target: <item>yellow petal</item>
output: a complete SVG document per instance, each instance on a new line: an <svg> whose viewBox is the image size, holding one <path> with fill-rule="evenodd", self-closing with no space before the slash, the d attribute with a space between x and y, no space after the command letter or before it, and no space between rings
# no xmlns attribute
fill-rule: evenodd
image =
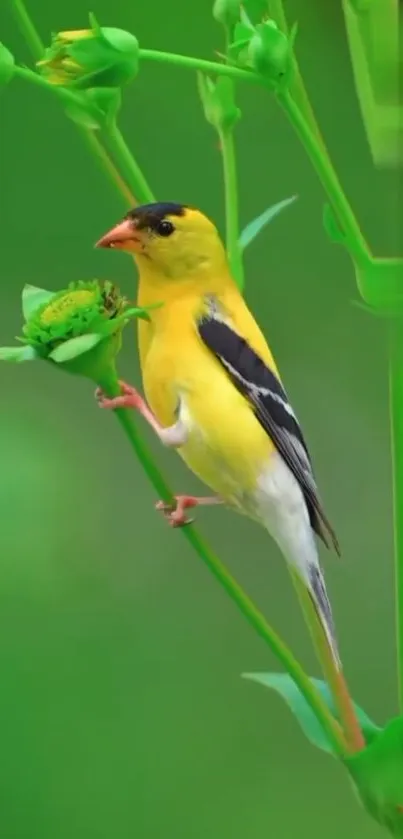
<svg viewBox="0 0 403 839"><path fill-rule="evenodd" d="M84 29L82 30L78 30L66 31L58 33L57 38L64 42L71 42L85 38L90 37L93 31L88 29Z"/></svg>

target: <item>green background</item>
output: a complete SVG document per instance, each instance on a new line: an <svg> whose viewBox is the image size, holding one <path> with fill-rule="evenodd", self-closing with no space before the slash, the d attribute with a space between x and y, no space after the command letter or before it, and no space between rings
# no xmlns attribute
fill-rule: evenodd
<svg viewBox="0 0 403 839"><path fill-rule="evenodd" d="M382 833L360 808L340 766L308 745L280 699L239 677L242 671L279 669L275 659L246 624L178 532L173 534L153 509L155 497L112 415L99 413L89 384L44 366L1 367L0 476L0 835L6 839L227 839L289 838L306 834L312 839L376 839ZM397 712L394 636L391 483L389 445L386 325L352 304L358 297L348 255L327 240L320 224L324 194L305 153L276 104L263 90L238 87L243 118L237 130L242 224L271 204L296 193L300 199L273 223L246 253L247 299L268 336L311 447L321 491L342 543L343 561L323 557L352 695L379 724ZM130 298L136 294L133 264L125 256L93 250L93 242L123 215L124 203L91 158L74 125L67 120L57 100L16 80L2 95L0 102L1 344L11 344L20 330L20 292L25 281L57 290L73 279L115 279ZM374 169L359 116L339 3L287 2L290 18L299 20L298 54L316 112L347 194L377 255L391 255L398 250L396 173ZM193 72L146 64L126 94L120 125L159 199L196 203L224 229L222 178L216 135L203 119ZM253 524L222 510L201 510L198 524L222 557L313 674L317 668L284 566L270 538ZM222 46L220 28L212 21L209 0L155 0L150 6L119 0L94 0L92 7L101 23L131 29L144 46L209 57ZM32 1L29 6L44 39L53 31L86 26L84 0ZM144 433L177 493L199 488L172 452L164 452L146 428ZM0 37L23 63L31 60L4 0L0 9ZM136 353L129 328L121 358L121 376L139 383Z"/></svg>

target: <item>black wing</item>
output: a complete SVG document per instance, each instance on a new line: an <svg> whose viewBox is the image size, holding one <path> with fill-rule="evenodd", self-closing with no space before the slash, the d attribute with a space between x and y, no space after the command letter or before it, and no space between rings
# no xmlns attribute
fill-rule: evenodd
<svg viewBox="0 0 403 839"><path fill-rule="evenodd" d="M298 421L289 403L285 390L277 377L239 334L223 319L218 311L211 307L209 313L204 315L198 323L199 334L204 343L215 355L224 367L235 385L251 403L256 417L269 436L301 487L307 506L312 528L329 548L331 543L340 555L338 540L324 512L319 498L309 453Z"/></svg>

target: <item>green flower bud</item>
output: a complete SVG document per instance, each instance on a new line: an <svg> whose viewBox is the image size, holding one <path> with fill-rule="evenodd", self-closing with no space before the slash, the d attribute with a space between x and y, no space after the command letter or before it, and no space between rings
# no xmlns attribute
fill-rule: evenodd
<svg viewBox="0 0 403 839"><path fill-rule="evenodd" d="M43 359L60 366L66 371L87 377L96 382L102 381L109 372L114 369L114 361L121 347L122 329L132 317L149 318L146 309L128 307L128 302L110 282L100 283L96 281L71 283L68 289L55 293L29 285L25 286L22 296L22 305L25 322L23 329L23 337L19 339L25 346L0 348L0 360L19 362L38 359Z"/></svg>
<svg viewBox="0 0 403 839"><path fill-rule="evenodd" d="M213 8L213 16L217 22L221 23L224 26L232 29L239 20L240 16L240 12L241 0L215 0Z"/></svg>
<svg viewBox="0 0 403 839"><path fill-rule="evenodd" d="M280 81L289 71L292 54L292 46L286 35L281 31L273 20L269 20L256 26L255 32L250 39L248 47L248 58L250 66L257 72L274 82Z"/></svg>
<svg viewBox="0 0 403 839"><path fill-rule="evenodd" d="M219 132L232 130L237 121L240 119L241 113L240 109L236 106L234 94L234 86L233 82L230 78L221 76L214 82L208 77L199 72L198 77L198 83L200 96L207 121L216 128Z"/></svg>
<svg viewBox="0 0 403 839"><path fill-rule="evenodd" d="M46 50L44 59L37 64L40 71L51 84L69 86L84 89L96 87L117 87L125 84L137 75L139 56L139 45L135 36L124 30L108 27L101 27L92 19L92 29L61 32L54 36L50 47Z"/></svg>
<svg viewBox="0 0 403 839"><path fill-rule="evenodd" d="M7 48L0 42L0 86L6 85L13 77L15 69L15 61L13 56Z"/></svg>

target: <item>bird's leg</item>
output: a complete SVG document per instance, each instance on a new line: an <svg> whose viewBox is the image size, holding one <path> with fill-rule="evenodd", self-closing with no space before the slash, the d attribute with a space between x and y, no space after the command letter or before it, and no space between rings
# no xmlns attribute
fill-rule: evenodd
<svg viewBox="0 0 403 839"><path fill-rule="evenodd" d="M157 502L156 509L163 512L167 520L172 527L178 527L192 523L195 519L187 518L185 510L198 506L206 506L223 504L223 500L219 496L199 497L184 495L176 495L174 503L170 504L162 501Z"/></svg>
<svg viewBox="0 0 403 839"><path fill-rule="evenodd" d="M187 431L183 423L179 420L173 425L165 428L160 425L157 419L143 398L136 389L120 380L119 384L123 395L113 398L108 398L99 387L96 391L96 398L100 407L109 409L124 408L132 408L140 413L151 427L164 445L170 447L177 448L183 445L187 439Z"/></svg>

